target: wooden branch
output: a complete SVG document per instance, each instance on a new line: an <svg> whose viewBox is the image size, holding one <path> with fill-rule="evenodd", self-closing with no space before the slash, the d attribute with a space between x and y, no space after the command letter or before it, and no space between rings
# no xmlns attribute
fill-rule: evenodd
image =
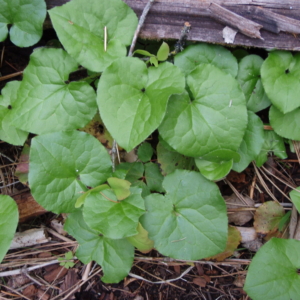
<svg viewBox="0 0 300 300"><path fill-rule="evenodd" d="M300 39L292 34L299 33L300 11L300 1L296 0L186 0L156 0L149 13L140 34L140 38L151 39L174 39L178 40L185 22L189 22L192 28L188 39L192 41L200 41L212 43L224 44L224 40L222 32L225 26L233 27L233 24L227 24L234 22L231 16L234 16L239 22L239 31L231 44L236 45L257 47L270 49L274 48L288 50L300 50ZM140 16L148 0L123 0ZM69 0L46 0L48 9L69 2ZM215 15L212 19L212 11L217 7L223 8L223 13L222 18ZM242 23L245 19L249 27L244 28ZM220 20L225 23L225 25L221 24Z"/></svg>
<svg viewBox="0 0 300 300"><path fill-rule="evenodd" d="M209 10L211 12L211 16L215 19L220 21L226 25L229 25L229 27L237 28L238 30L249 37L262 39L259 29L260 30L263 26L250 20L244 18L215 3L211 3Z"/></svg>

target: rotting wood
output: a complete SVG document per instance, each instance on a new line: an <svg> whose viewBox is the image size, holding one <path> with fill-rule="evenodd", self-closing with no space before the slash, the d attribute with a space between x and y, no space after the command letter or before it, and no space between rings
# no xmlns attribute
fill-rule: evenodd
<svg viewBox="0 0 300 300"><path fill-rule="evenodd" d="M14 249L32 246L34 245L46 243L50 241L51 239L46 236L45 229L43 228L36 228L34 229L30 229L23 232L18 232L16 233L10 246L10 249Z"/></svg>
<svg viewBox="0 0 300 300"><path fill-rule="evenodd" d="M47 212L47 211L36 202L30 192L27 192L14 196L13 197L18 207L19 213L19 222L23 222L29 219L29 218L41 215Z"/></svg>
<svg viewBox="0 0 300 300"><path fill-rule="evenodd" d="M222 7L224 11L228 11L237 15L246 23L251 21L263 27L259 31L262 39L258 38L250 37L240 32L238 32L234 40L230 45L250 46L270 49L274 48L288 50L300 50L300 41L297 35L300 31L300 1L290 0L283 1L275 0L216 0L212 1L204 0L156 0L151 9L145 23L140 33L140 37L148 39L180 39L181 30L185 22L190 22L192 29L188 38L191 41L199 41L212 43L225 44L222 32L225 26L233 27L228 24L223 24L215 20L221 18L218 12L210 9L211 5ZM148 0L124 0L140 17L140 15ZM49 9L62 5L70 0L45 0Z"/></svg>

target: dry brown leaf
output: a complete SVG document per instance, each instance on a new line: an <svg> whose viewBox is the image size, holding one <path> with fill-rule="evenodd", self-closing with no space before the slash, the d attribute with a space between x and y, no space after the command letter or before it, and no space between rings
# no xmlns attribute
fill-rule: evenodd
<svg viewBox="0 0 300 300"><path fill-rule="evenodd" d="M233 283L235 286L243 288L243 287L245 283L245 277L246 279L245 275L238 275L235 279Z"/></svg>
<svg viewBox="0 0 300 300"><path fill-rule="evenodd" d="M197 271L199 276L203 276L204 274L204 270L201 264L196 264Z"/></svg>
<svg viewBox="0 0 300 300"><path fill-rule="evenodd" d="M176 274L180 274L181 273L181 269L180 265L174 265L173 267Z"/></svg>
<svg viewBox="0 0 300 300"><path fill-rule="evenodd" d="M68 269L67 269L62 266L56 266L56 268L52 270L44 276L44 279L48 282L50 283L54 281L55 280L59 279L66 275L68 271Z"/></svg>
<svg viewBox="0 0 300 300"><path fill-rule="evenodd" d="M197 277L193 279L193 283L201 287L205 287L207 283L206 279L202 277Z"/></svg>
<svg viewBox="0 0 300 300"><path fill-rule="evenodd" d="M247 196L243 196L244 202L243 202L234 194L230 195L232 196L226 196L224 197L226 204L227 208L237 208L254 207L254 200ZM233 223L240 226L243 225L248 222L253 218L253 212L249 211L240 211L236 212L230 213L228 215L228 221L229 223Z"/></svg>
<svg viewBox="0 0 300 300"><path fill-rule="evenodd" d="M261 236L266 236L267 234L272 233L272 237L277 231L278 227L280 221L285 214L285 212L282 206L278 203L274 201L268 201L261 205L256 211L254 217L254 226L256 230L257 233L263 235Z"/></svg>
<svg viewBox="0 0 300 300"><path fill-rule="evenodd" d="M24 296L30 299L34 299L36 294L37 294L37 289L33 284L28 286L23 290L23 294L22 292L23 296Z"/></svg>

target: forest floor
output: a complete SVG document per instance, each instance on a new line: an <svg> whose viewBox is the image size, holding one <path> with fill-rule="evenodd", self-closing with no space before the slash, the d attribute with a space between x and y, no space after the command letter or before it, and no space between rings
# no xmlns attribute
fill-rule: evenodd
<svg viewBox="0 0 300 300"><path fill-rule="evenodd" d="M117 284L104 284L100 279L102 275L101 267L93 262L86 266L79 261L74 260L74 265L68 269L60 266L57 259L65 256L69 251L73 252L77 245L73 238L64 234L60 225L64 217L41 211L36 212L37 216L26 219L19 223L18 231L24 231L35 228L43 228L50 240L46 243L9 251L0 267L0 299L39 299L46 300L50 299L113 300L146 300L157 299L161 300L200 299L214 300L219 299L249 299L243 290L243 286L248 266L255 252L241 244L230 258L220 261L201 261L197 262L173 260L162 256L154 250L146 254L136 251L134 265L128 276L121 282ZM252 164L242 173L231 172L226 179L218 183L223 196L230 196L233 192L251 197L257 205L276 198L280 202L286 202L285 197L290 190L286 182L300 186L300 174L299 163L296 154L287 151L289 158L282 160L270 157L266 166L270 173L260 173ZM24 201L31 201L29 187L20 183L15 174L16 168L20 163L20 157L23 147L16 147L0 141L0 163L1 193L19 199L23 194ZM18 72L22 72L27 65L33 48L18 48L8 41L0 44L1 57L0 72L0 90L9 80L20 80L21 76ZM36 47L45 46L54 36L52 32L47 32ZM253 218L242 226L253 227Z"/></svg>

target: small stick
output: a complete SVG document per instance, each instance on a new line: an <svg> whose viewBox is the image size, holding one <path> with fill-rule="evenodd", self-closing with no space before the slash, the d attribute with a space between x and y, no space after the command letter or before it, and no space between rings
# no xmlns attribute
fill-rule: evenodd
<svg viewBox="0 0 300 300"><path fill-rule="evenodd" d="M21 72L18 72L11 74L0 77L0 81L3 81L11 78L16 77L23 74L23 71L19 71Z"/></svg>
<svg viewBox="0 0 300 300"><path fill-rule="evenodd" d="M82 276L82 280L85 281L88 279L92 264L92 260L91 262L89 262L86 266L84 273Z"/></svg>
<svg viewBox="0 0 300 300"><path fill-rule="evenodd" d="M191 26L189 22L185 22L184 25L183 29L182 29L180 37L178 41L176 42L174 51L171 52L172 55L175 55L180 52L183 51L184 47L186 41L191 28Z"/></svg>
<svg viewBox="0 0 300 300"><path fill-rule="evenodd" d="M105 26L104 29L104 50L106 53L107 49L107 26Z"/></svg>
<svg viewBox="0 0 300 300"><path fill-rule="evenodd" d="M138 36L143 25L145 21L147 15L152 5L155 0L149 0L144 9L140 18L138 25L134 34L133 38L128 55L129 57L133 55L133 51L135 47Z"/></svg>
<svg viewBox="0 0 300 300"><path fill-rule="evenodd" d="M4 57L5 47L6 46L3 46L1 54L0 69L2 66Z"/></svg>

